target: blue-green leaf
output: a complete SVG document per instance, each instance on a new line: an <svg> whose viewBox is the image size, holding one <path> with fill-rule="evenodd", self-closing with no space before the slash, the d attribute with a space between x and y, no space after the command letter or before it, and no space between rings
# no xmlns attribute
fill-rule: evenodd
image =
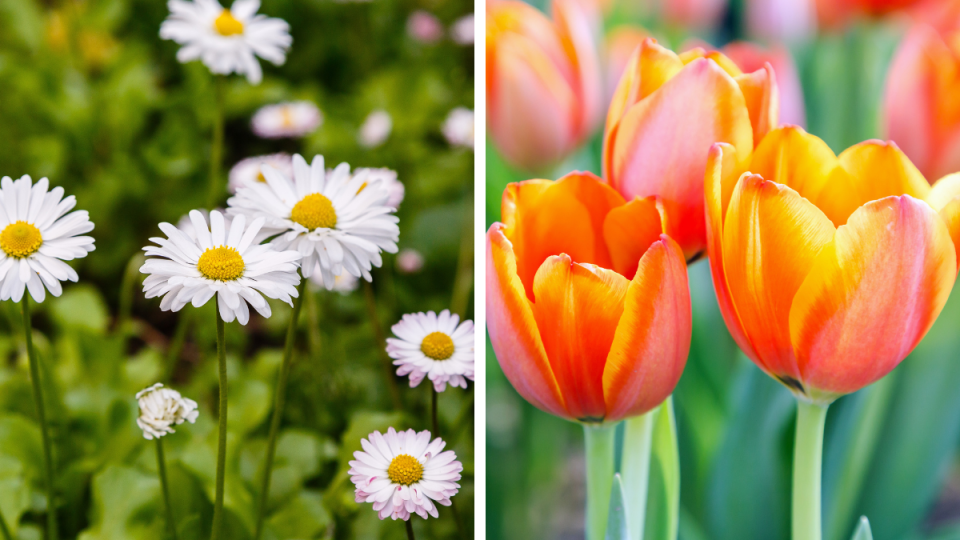
<svg viewBox="0 0 960 540"><path fill-rule="evenodd" d="M605 540L628 540L629 536L627 524L625 498L620 473L614 474L613 485L611 491L607 527L605 535Z"/></svg>
<svg viewBox="0 0 960 540"><path fill-rule="evenodd" d="M851 539L852 540L873 540L873 537L869 522L866 516L861 516L857 527Z"/></svg>
<svg viewBox="0 0 960 540"><path fill-rule="evenodd" d="M643 540L676 540L679 524L680 471L675 416L671 396L661 406L650 413L655 415L653 430L652 446L646 516Z"/></svg>

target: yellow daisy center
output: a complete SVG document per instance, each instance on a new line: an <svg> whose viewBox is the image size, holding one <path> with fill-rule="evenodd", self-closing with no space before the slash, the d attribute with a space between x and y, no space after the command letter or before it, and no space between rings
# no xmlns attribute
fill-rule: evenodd
<svg viewBox="0 0 960 540"><path fill-rule="evenodd" d="M0 247L8 256L16 258L23 258L32 254L38 250L43 242L40 230L32 224L26 222L21 220L6 226L0 234Z"/></svg>
<svg viewBox="0 0 960 540"><path fill-rule="evenodd" d="M445 360L451 357L455 350L454 342L451 337L444 333L436 331L427 335L423 340L420 348L424 355L435 360Z"/></svg>
<svg viewBox="0 0 960 540"><path fill-rule="evenodd" d="M224 9L214 22L215 29L220 35L227 36L242 34L244 30L244 24L234 17L229 9Z"/></svg>
<svg viewBox="0 0 960 540"><path fill-rule="evenodd" d="M406 486L416 483L423 477L423 466L418 460L407 454L399 454L391 462L388 468L387 473L389 478L392 482Z"/></svg>
<svg viewBox="0 0 960 540"><path fill-rule="evenodd" d="M264 175L263 174L262 169L258 169L256 180L258 182L266 183L266 179Z"/></svg>
<svg viewBox="0 0 960 540"><path fill-rule="evenodd" d="M327 197L319 193L313 193L305 197L294 206L291 212L291 220L311 230L319 228L334 228L337 223L337 215L332 203Z"/></svg>
<svg viewBox="0 0 960 540"><path fill-rule="evenodd" d="M197 268L204 277L214 280L227 281L235 280L242 276L245 266L243 259L237 250L231 247L221 246L213 248L209 248L204 251L197 264Z"/></svg>

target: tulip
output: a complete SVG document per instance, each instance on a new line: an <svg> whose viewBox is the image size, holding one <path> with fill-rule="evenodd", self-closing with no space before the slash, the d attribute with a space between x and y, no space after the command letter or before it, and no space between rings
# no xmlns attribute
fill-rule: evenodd
<svg viewBox="0 0 960 540"><path fill-rule="evenodd" d="M572 173L557 181L533 180L508 185L502 200L503 223L494 223L487 233L487 326L494 351L508 380L527 401L550 414L584 423L587 446L588 478L587 539L602 539L613 474L613 428L620 419L644 414L661 404L675 388L685 364L691 338L691 310L685 263L681 248L662 231L662 213L656 198L626 200L591 173Z"/></svg>
<svg viewBox="0 0 960 540"><path fill-rule="evenodd" d="M854 16L860 14L870 16L883 16L911 9L923 4L925 0L816 0L817 15L820 25L824 27L839 27L846 23Z"/></svg>
<svg viewBox="0 0 960 540"><path fill-rule="evenodd" d="M605 42L605 66L604 71L605 93L605 103L609 104L620 79L634 52L650 35L647 31L640 27L628 26L620 26L608 32Z"/></svg>
<svg viewBox="0 0 960 540"><path fill-rule="evenodd" d="M746 73L754 72L763 69L768 62L773 69L779 94L779 125L787 124L805 126L805 108L803 90L796 64L789 50L781 44L777 44L767 49L750 42L732 42L722 48L721 52L735 63L739 69Z"/></svg>
<svg viewBox="0 0 960 540"><path fill-rule="evenodd" d="M823 428L827 407L835 398L867 386L893 370L926 334L946 302L957 275L957 247L960 233L960 175L944 178L933 189L894 142L865 141L836 156L822 140L792 125L769 132L745 164L730 144L716 144L710 150L705 181L708 251L715 289L725 323L741 349L762 370L786 386L799 400L794 466L793 540L820 539L820 475Z"/></svg>
<svg viewBox="0 0 960 540"><path fill-rule="evenodd" d="M704 211L703 180L708 148L715 142L732 143L742 160L748 158L756 142L778 124L778 91L773 69L769 64L754 72L744 74L729 58L718 52L707 52L699 48L678 55L660 46L652 38L646 40L635 52L622 77L609 107L604 138L603 165L605 180L627 199L657 195L661 200L667 215L665 232L680 244L687 259L696 258L706 246Z"/></svg>
<svg viewBox="0 0 960 540"><path fill-rule="evenodd" d="M531 6L517 0L495 0L487 4L487 93L488 123L491 137L504 158L513 165L528 170L539 170L557 163L584 142L598 124L602 105L602 81L596 42L600 16L596 6L584 0L557 0L553 2L553 21Z"/></svg>

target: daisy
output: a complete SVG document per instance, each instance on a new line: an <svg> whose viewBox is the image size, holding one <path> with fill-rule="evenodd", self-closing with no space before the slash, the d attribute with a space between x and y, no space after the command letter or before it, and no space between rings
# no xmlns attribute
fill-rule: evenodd
<svg viewBox="0 0 960 540"><path fill-rule="evenodd" d="M475 38L475 26L474 15L471 13L459 18L450 28L450 36L455 43L466 46L474 44Z"/></svg>
<svg viewBox="0 0 960 540"><path fill-rule="evenodd" d="M407 32L410 37L419 42L424 43L434 43L443 37L444 31L442 24L436 16L424 10L417 10L408 17L407 24Z"/></svg>
<svg viewBox="0 0 960 540"><path fill-rule="evenodd" d="M185 420L194 424L198 416L197 403L193 400L182 397L180 393L175 390L163 387L161 382L156 384L137 393L135 397L138 401L140 414L137 420L137 424L143 432L144 438L150 440L176 431L171 426L182 424Z"/></svg>
<svg viewBox="0 0 960 540"><path fill-rule="evenodd" d="M309 279L316 285L345 295L354 291L358 288L359 284L358 278L348 273L344 273L335 277L334 282L332 287L326 287L323 281L323 275L318 262L317 266Z"/></svg>
<svg viewBox="0 0 960 540"><path fill-rule="evenodd" d="M319 266L323 282L328 289L333 288L334 278L344 272L371 281L370 269L382 265L381 250L395 254L399 235L398 220L388 202L390 194L383 182L372 179L370 172L361 170L351 176L349 164L343 163L330 172L325 171L323 157L318 155L309 166L300 155L294 155L293 181L269 166L262 167L268 183L246 181L228 201L230 214L265 219L264 230L275 237L271 242L279 249L293 249L303 255L301 270L308 279Z"/></svg>
<svg viewBox="0 0 960 540"><path fill-rule="evenodd" d="M261 165L269 165L277 170L283 175L288 177L292 175L292 156L285 153L272 154L252 157L244 159L236 163L230 170L229 175L228 189L233 194L242 183L244 179L248 179L261 182L266 182L261 169Z"/></svg>
<svg viewBox="0 0 960 540"><path fill-rule="evenodd" d="M366 148L374 148L381 145L386 141L390 134L393 126L391 117L387 111L379 109L370 113L366 118L360 128L358 135L358 142Z"/></svg>
<svg viewBox="0 0 960 540"><path fill-rule="evenodd" d="M80 210L68 213L77 204L74 196L63 197L64 188L56 187L48 191L49 181L44 177L34 184L28 174L15 181L5 175L0 182L0 284L0 300L20 301L26 288L37 303L44 301L47 289L54 297L62 294L61 281L78 282L78 275L65 261L84 257L94 249L94 239L88 236L77 236L94 230L94 225L89 219L88 212Z"/></svg>
<svg viewBox="0 0 960 540"><path fill-rule="evenodd" d="M404 274L411 274L419 272L423 268L425 261L423 256L418 250L407 248L400 251L396 258L396 265L398 270Z"/></svg>
<svg viewBox="0 0 960 540"><path fill-rule="evenodd" d="M397 210L405 195L405 189L403 183L398 180L398 176L396 171L386 168L359 168L354 170L354 175L367 175L367 184L371 184L379 182L389 193L386 205Z"/></svg>
<svg viewBox="0 0 960 540"><path fill-rule="evenodd" d="M473 149L474 145L474 111L463 107L457 107L450 112L445 120L441 129L444 136L450 145L463 147Z"/></svg>
<svg viewBox="0 0 960 540"><path fill-rule="evenodd" d="M371 502L380 519L392 518L407 521L414 512L426 520L428 515L437 518L438 514L434 501L448 507L452 504L450 498L457 494L463 467L452 450L443 452L446 443L440 438L430 439L431 433L425 430L418 433L411 429L399 432L390 427L385 436L376 430L366 439L361 439L362 451L354 452L355 461L349 461L351 480L356 486L356 503Z"/></svg>
<svg viewBox="0 0 960 540"><path fill-rule="evenodd" d="M417 387L425 376L431 380L437 392L443 392L448 383L452 386L466 388L466 379L474 380L474 347L473 322L468 320L458 326L459 316L444 309L438 316L435 312L405 314L400 321L391 328L396 338L387 338L387 351L390 357L394 359L394 365L400 366L397 371L398 376L410 375L410 387Z"/></svg>
<svg viewBox="0 0 960 540"><path fill-rule="evenodd" d="M252 131L258 136L266 139L302 137L314 131L322 124L323 116L318 107L310 101L294 101L268 105L260 108L253 116L251 122Z"/></svg>
<svg viewBox="0 0 960 540"><path fill-rule="evenodd" d="M296 287L300 280L297 270L300 255L294 251L277 251L272 244L258 244L254 242L263 225L263 219L256 219L247 227L245 215L235 216L228 229L222 214L216 210L210 213L210 227L200 211L194 210L189 213L197 238L192 238L168 222L158 225L168 238L150 238L157 245L144 247L146 255L152 257L139 270L148 275L144 282L144 290L147 298L162 296L161 310L178 311L188 303L198 308L216 295L220 315L224 322L232 322L235 318L244 326L249 320L248 304L264 317L271 316L270 306L263 297L279 299L293 306L291 297L297 297Z"/></svg>
<svg viewBox="0 0 960 540"><path fill-rule="evenodd" d="M285 62L285 55L292 42L288 24L283 20L256 14L260 4L259 0L236 0L230 9L225 9L215 0L171 0L167 3L171 15L161 24L160 37L174 41L184 46L177 53L178 60L183 63L199 59L214 73L224 75L235 73L245 75L250 83L257 84L262 80L262 72L257 55L279 66Z"/></svg>

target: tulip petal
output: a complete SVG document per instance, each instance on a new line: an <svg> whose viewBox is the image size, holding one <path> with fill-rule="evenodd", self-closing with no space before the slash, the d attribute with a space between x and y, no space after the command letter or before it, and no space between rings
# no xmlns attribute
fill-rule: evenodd
<svg viewBox="0 0 960 540"><path fill-rule="evenodd" d="M714 50L706 50L702 47L695 47L681 53L679 57L683 64L687 65L699 59L704 58L712 60L729 75L735 78L743 74L742 70L737 65L737 64L721 52Z"/></svg>
<svg viewBox="0 0 960 540"><path fill-rule="evenodd" d="M735 77L736 81L744 95L753 128L753 141L760 142L768 132L779 125L779 91L773 69L769 63L765 63L762 69Z"/></svg>
<svg viewBox="0 0 960 540"><path fill-rule="evenodd" d="M821 393L831 396L855 391L879 379L893 369L915 346L925 334L945 304L956 277L956 254L946 226L930 206L909 196L886 198L866 204L851 215L846 225L838 229L833 242L824 248L796 296L790 314L790 331L807 394Z"/></svg>
<svg viewBox="0 0 960 540"><path fill-rule="evenodd" d="M934 184L926 200L940 215L947 227L958 253L958 265L960 265L960 172L943 177Z"/></svg>
<svg viewBox="0 0 960 540"><path fill-rule="evenodd" d="M784 126L769 133L756 148L751 159L750 168L752 172L761 176L765 179L789 186L802 196L815 204L819 199L821 193L840 163L837 157L826 143L821 139L796 126Z"/></svg>
<svg viewBox="0 0 960 540"><path fill-rule="evenodd" d="M705 235L703 181L708 148L715 142L729 142L737 149L737 155L746 158L753 148L752 129L743 95L735 81L712 61L700 59L690 64L651 95L629 109L619 124L609 172L609 179L614 187L628 198L658 195L667 211L671 228L667 233L680 244L688 258L704 249Z"/></svg>
<svg viewBox="0 0 960 540"><path fill-rule="evenodd" d="M664 234L653 244L640 260L639 267L627 290L623 313L619 322L603 373L603 391L607 409L606 420L611 421L645 413L658 405L671 394L683 371L689 350L691 331L691 309L685 261L680 246Z"/></svg>
<svg viewBox="0 0 960 540"><path fill-rule="evenodd" d="M496 223L490 229L487 235L486 307L487 327L492 345L500 365L506 376L518 393L535 406L554 415L569 418L562 395L549 363L533 313L531 304L516 273L517 263L511 243L503 234L504 225Z"/></svg>
<svg viewBox="0 0 960 540"><path fill-rule="evenodd" d="M630 282L615 272L592 265L575 263L568 255L548 257L537 272L534 283L535 300L533 310L547 357L565 400L568 413L581 422L601 422L605 417L603 382L603 371L624 306L624 299Z"/></svg>
<svg viewBox="0 0 960 540"><path fill-rule="evenodd" d="M791 188L752 175L741 178L733 193L724 223L723 238L723 265L730 294L746 333L758 356L754 359L763 369L789 386L799 379L799 372L790 339L789 315L794 296L813 264L822 247L832 240L835 230L828 218L817 208Z"/></svg>
<svg viewBox="0 0 960 540"><path fill-rule="evenodd" d="M575 71L575 79L574 90L577 95L580 112L576 121L575 132L585 134L591 132L599 120L603 103L600 63L595 38L600 32L600 15L589 10L595 4L578 0L554 0L551 5L558 35Z"/></svg>
<svg viewBox="0 0 960 540"><path fill-rule="evenodd" d="M607 214L603 227L604 238L612 259L613 269L629 280L634 278L638 263L650 246L659 239L662 232L661 217L654 197L643 199L636 199L622 206L613 209Z"/></svg>

